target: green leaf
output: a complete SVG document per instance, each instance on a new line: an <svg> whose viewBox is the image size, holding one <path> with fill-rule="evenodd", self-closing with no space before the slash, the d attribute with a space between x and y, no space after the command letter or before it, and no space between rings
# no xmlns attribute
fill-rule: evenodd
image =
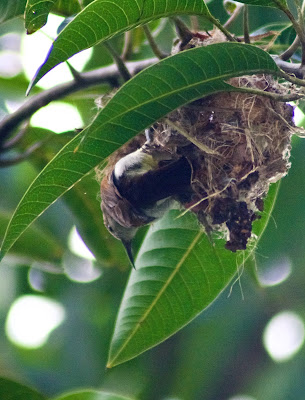
<svg viewBox="0 0 305 400"><path fill-rule="evenodd" d="M28 34L32 34L42 27L47 23L47 19L50 12L65 16L70 16L80 12L82 8L79 0L28 0L26 5L25 14L25 26ZM93 1L91 0L82 1L83 7Z"/></svg>
<svg viewBox="0 0 305 400"><path fill-rule="evenodd" d="M94 0L82 0L81 2L78 0L58 0L52 9L52 12L56 13L63 16L70 16L77 13L81 11L82 7L83 8L93 1Z"/></svg>
<svg viewBox="0 0 305 400"><path fill-rule="evenodd" d="M253 251L257 243L254 239L246 251L233 253L224 248L225 241L217 239L212 245L205 233L199 228L197 218L190 213L179 218L180 211L172 210L160 221L154 224L149 230L136 261L136 270L132 271L122 302L118 316L112 341L108 364L109 368L131 359L163 341L183 327L193 319L203 310L210 305L227 286ZM279 184L272 186L268 199L265 204L265 216L258 224L254 223L254 232L260 238L268 222L276 198Z"/></svg>
<svg viewBox="0 0 305 400"><path fill-rule="evenodd" d="M286 0L239 0L239 2L244 3L249 5L262 6L278 8L282 10L284 9L288 9L288 6Z"/></svg>
<svg viewBox="0 0 305 400"><path fill-rule="evenodd" d="M81 391L75 392L58 397L55 399L52 400L133 400L129 397L127 397L120 395L99 391L95 391L89 390L91 391Z"/></svg>
<svg viewBox="0 0 305 400"><path fill-rule="evenodd" d="M15 244L12 249L12 254L22 257L30 261L41 261L49 263L59 263L64 253L64 247L53 235L39 227L33 226L23 235L22 239ZM0 210L0 238L4 237L5 229L9 222L10 217L8 212Z"/></svg>
<svg viewBox="0 0 305 400"><path fill-rule="evenodd" d="M225 81L231 77L264 72L276 74L278 69L271 57L264 51L254 46L236 43L221 43L210 46L190 49L165 59L141 72L123 86L101 111L91 125L62 149L37 177L24 196L17 208L8 228L0 254L1 259L12 245L28 226L58 198L114 151L138 133L173 110L198 98L224 90L234 90Z"/></svg>
<svg viewBox="0 0 305 400"><path fill-rule="evenodd" d="M90 4L71 21L59 35L54 42L44 63L38 70L29 87L28 91L49 71L57 65L68 59L73 55L98 43L106 40L117 34L131 29L139 25L144 24L152 20L173 15L186 14L196 14L208 17L210 16L208 9L203 0L173 0L169 1L163 0L96 0Z"/></svg>
<svg viewBox="0 0 305 400"><path fill-rule="evenodd" d="M28 0L26 5L25 14L25 26L27 34L31 34L35 32L39 29L46 24L49 12L57 0Z"/></svg>
<svg viewBox="0 0 305 400"><path fill-rule="evenodd" d="M6 21L15 17L23 15L25 8L26 4L26 0L13 0L15 1L9 0L1 0L0 3L0 23Z"/></svg>
<svg viewBox="0 0 305 400"><path fill-rule="evenodd" d="M44 396L40 394L35 390L29 388L16 382L4 378L0 378L0 398L4 400L44 400L45 398Z"/></svg>

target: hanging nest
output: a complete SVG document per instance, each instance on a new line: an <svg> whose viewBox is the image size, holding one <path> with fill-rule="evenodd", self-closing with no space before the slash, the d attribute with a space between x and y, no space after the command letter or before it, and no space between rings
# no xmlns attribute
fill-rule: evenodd
<svg viewBox="0 0 305 400"><path fill-rule="evenodd" d="M187 199L178 199L183 206L196 214L200 223L204 225L207 232L227 231L226 248L232 251L245 249L252 230L252 222L259 217L258 212L263 210L263 200L268 191L270 183L277 181L287 174L289 167L290 146L293 123L293 109L290 105L274 101L261 96L229 92L225 92L201 99L172 113L168 118L177 128L170 124L160 124L155 131L154 143L187 158L192 167L191 192ZM253 76L230 79L230 85L266 90L279 93L281 87L269 76ZM187 132L196 145L182 135L181 131Z"/></svg>
<svg viewBox="0 0 305 400"><path fill-rule="evenodd" d="M188 160L192 170L190 189L185 195L180 195L175 198L184 208L196 214L198 220L204 227L207 233L222 232L226 237L226 248L233 251L246 249L247 243L252 234L252 224L255 219L260 218L260 213L263 209L263 202L270 185L285 176L290 166L289 162L291 137L294 129L293 109L291 105L265 97L246 93L230 92L223 92L197 100L171 113L165 120L154 125L153 141L145 145L151 148L151 152L162 149L172 156L173 160L183 156ZM256 75L230 79L228 82L231 86L252 88L275 93L286 93L286 89L268 75ZM188 43L176 42L173 49L174 53L188 48L207 45L226 40L218 30L211 36L197 34ZM138 138L130 143L136 143Z"/></svg>

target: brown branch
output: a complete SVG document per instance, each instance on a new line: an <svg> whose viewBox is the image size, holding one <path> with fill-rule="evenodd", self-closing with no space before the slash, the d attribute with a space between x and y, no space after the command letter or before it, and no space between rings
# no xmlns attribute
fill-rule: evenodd
<svg viewBox="0 0 305 400"><path fill-rule="evenodd" d="M300 44L300 40L298 35L297 35L294 40L292 44L279 56L283 61L290 59L297 50Z"/></svg>
<svg viewBox="0 0 305 400"><path fill-rule="evenodd" d="M303 79L304 77L305 70L304 69L300 63L292 63L284 61L278 56L272 56L275 62L279 68L288 74L293 74L296 78ZM305 82L304 80L302 85L301 85L300 81L298 81L297 85L299 85L304 86ZM284 79L287 79L287 75L286 78Z"/></svg>
<svg viewBox="0 0 305 400"><path fill-rule="evenodd" d="M121 77L116 65L112 65L100 69L84 73L80 73L78 79L67 82L54 87L29 98L20 108L13 113L5 117L0 123L0 148L11 133L19 124L28 119L38 110L53 101L61 99L73 93L104 82L110 82L114 87L113 83L117 84L117 80ZM134 62L130 62L126 63L131 75L134 75L143 69L158 61L155 57L150 59Z"/></svg>
<svg viewBox="0 0 305 400"><path fill-rule="evenodd" d="M38 110L53 101L61 99L73 93L104 82L116 82L120 78L120 74L115 65L111 65L100 69L80 74L77 80L73 80L59 85L31 97L17 110L13 113L4 117L0 123L0 148L3 147L6 140L10 135L12 131L18 127L18 125L27 120ZM303 78L304 72L300 64L287 63L275 56L275 61L280 68L287 73L292 74L297 78ZM143 69L157 62L158 58L149 58L151 59L133 62L127 62L126 64L131 74L134 75ZM303 86L305 85L305 81L299 81L293 83Z"/></svg>

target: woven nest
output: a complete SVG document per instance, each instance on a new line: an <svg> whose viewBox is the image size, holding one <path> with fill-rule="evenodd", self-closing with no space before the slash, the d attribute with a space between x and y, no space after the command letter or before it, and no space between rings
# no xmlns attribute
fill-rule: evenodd
<svg viewBox="0 0 305 400"><path fill-rule="evenodd" d="M267 194L270 183L277 181L285 175L289 168L290 145L293 123L293 110L292 106L259 96L240 93L225 92L201 99L172 113L168 119L177 129L170 124L159 124L155 131L154 144L162 147L173 153L186 157L192 166L191 193L187 199L178 199L183 206L195 213L207 231L227 231L227 248L233 251L245 249L252 230L252 223L258 216L257 212L263 210L263 199ZM269 76L251 76L231 79L229 83L235 86L251 87L276 92L281 90L277 82ZM180 133L182 131L189 133L190 141Z"/></svg>
<svg viewBox="0 0 305 400"><path fill-rule="evenodd" d="M167 119L179 128L174 129L172 124L162 124L156 129L155 143L171 151L184 156L188 159L192 167L191 194L187 199L178 199L183 206L196 214L200 223L204 226L207 232L218 231L225 232L227 240L226 247L232 251L245 249L252 232L252 222L259 217L259 211L263 211L263 200L268 191L270 183L277 181L287 174L290 165L289 161L291 137L294 125L293 118L293 106L264 97L246 93L224 92L201 99L172 113ZM276 93L283 93L287 90L270 76L266 75L246 76L231 79L227 82L232 86L251 88ZM210 36L197 34L188 43L176 42L173 49L173 53L192 47L205 46L226 40L222 33L216 30ZM180 134L181 130L188 133L190 141Z"/></svg>
<svg viewBox="0 0 305 400"><path fill-rule="evenodd" d="M151 152L162 149L174 159L184 156L188 160L192 170L190 189L185 195L179 195L176 199L183 207L195 213L208 234L214 232L223 232L226 237L226 248L233 251L246 249L247 243L252 234L252 223L263 210L263 201L268 191L270 183L276 182L287 174L290 165L289 161L291 137L294 129L293 109L291 105L264 97L247 93L223 92L200 99L173 112L165 120L154 125L153 139L146 147L151 145ZM233 86L251 88L276 93L286 93L285 88L267 74L229 79L228 83ZM219 31L215 31L214 36L198 35L185 45L176 41L173 52L181 51L187 48L207 45L226 40ZM132 150L140 140L138 135L129 145ZM120 158L119 152L112 157Z"/></svg>

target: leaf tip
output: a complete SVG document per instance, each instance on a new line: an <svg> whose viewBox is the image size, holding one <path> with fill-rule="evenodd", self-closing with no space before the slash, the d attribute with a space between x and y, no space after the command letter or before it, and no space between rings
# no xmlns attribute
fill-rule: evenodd
<svg viewBox="0 0 305 400"><path fill-rule="evenodd" d="M53 49L53 43L49 50L45 60L42 64L37 70L28 87L26 92L26 96L28 96L33 87L34 87L43 76L53 68L54 68L54 66L48 69L45 68L45 66Z"/></svg>
<svg viewBox="0 0 305 400"><path fill-rule="evenodd" d="M2 261L5 255L5 253L1 248L0 250L0 263Z"/></svg>
<svg viewBox="0 0 305 400"><path fill-rule="evenodd" d="M40 71L42 67L43 66L40 66L34 76L30 82L26 91L26 95L27 97L30 93L32 89L37 83L41 78L42 76L40 75Z"/></svg>
<svg viewBox="0 0 305 400"><path fill-rule="evenodd" d="M30 82L26 91L26 94L24 95L28 96L30 93L30 92L35 84L34 80L33 78L31 82Z"/></svg>

